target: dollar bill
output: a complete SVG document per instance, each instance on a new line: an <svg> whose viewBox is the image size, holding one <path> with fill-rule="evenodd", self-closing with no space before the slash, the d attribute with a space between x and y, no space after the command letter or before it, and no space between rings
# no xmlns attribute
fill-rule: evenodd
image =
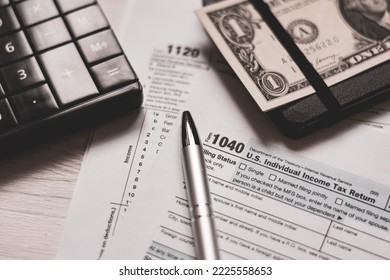
<svg viewBox="0 0 390 280"><path fill-rule="evenodd" d="M329 87L386 61L390 59L390 18L387 0L366 1L354 0L268 0L267 2L273 13ZM223 55L259 106L264 112L314 93L314 90L298 67L261 17L248 0L226 0L202 8L196 11L197 16ZM374 8L381 9L383 17L377 22L367 14ZM362 2L372 2L372 7L365 7ZM387 29L385 20L389 21Z"/></svg>

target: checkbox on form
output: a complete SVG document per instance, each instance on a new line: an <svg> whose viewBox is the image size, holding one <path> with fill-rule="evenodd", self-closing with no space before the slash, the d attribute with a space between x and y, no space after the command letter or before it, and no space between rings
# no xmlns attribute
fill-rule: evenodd
<svg viewBox="0 0 390 280"><path fill-rule="evenodd" d="M342 205L343 201L341 198L336 198L335 203L338 205Z"/></svg>
<svg viewBox="0 0 390 280"><path fill-rule="evenodd" d="M273 174L270 174L269 179L269 180L274 181L277 179L277 176Z"/></svg>
<svg viewBox="0 0 390 280"><path fill-rule="evenodd" d="M239 165L239 169L242 170L246 170L247 166L246 164L242 163Z"/></svg>

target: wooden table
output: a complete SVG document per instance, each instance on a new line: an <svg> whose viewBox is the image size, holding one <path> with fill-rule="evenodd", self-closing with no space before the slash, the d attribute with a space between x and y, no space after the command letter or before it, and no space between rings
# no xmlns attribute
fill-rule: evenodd
<svg viewBox="0 0 390 280"><path fill-rule="evenodd" d="M57 248L61 237L78 174L88 138L88 130L67 135L63 138L52 141L43 146L33 148L0 160L0 259L51 259L55 257Z"/></svg>

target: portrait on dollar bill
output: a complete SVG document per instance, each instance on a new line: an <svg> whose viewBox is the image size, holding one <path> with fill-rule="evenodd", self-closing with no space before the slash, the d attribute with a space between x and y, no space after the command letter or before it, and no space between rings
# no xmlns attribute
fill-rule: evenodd
<svg viewBox="0 0 390 280"><path fill-rule="evenodd" d="M341 8L346 21L347 21L352 28L360 34L369 39L377 41L381 41L390 36L390 0L341 0Z"/></svg>

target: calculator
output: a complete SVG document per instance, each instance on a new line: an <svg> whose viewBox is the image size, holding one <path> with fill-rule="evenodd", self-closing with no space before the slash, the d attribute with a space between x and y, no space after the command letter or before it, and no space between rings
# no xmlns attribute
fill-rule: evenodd
<svg viewBox="0 0 390 280"><path fill-rule="evenodd" d="M143 97L142 87L136 74L123 51L104 13L96 0L0 0L0 144L9 140L39 133L50 134L53 129L69 128L86 120L95 120L122 110L131 110L141 105Z"/></svg>

